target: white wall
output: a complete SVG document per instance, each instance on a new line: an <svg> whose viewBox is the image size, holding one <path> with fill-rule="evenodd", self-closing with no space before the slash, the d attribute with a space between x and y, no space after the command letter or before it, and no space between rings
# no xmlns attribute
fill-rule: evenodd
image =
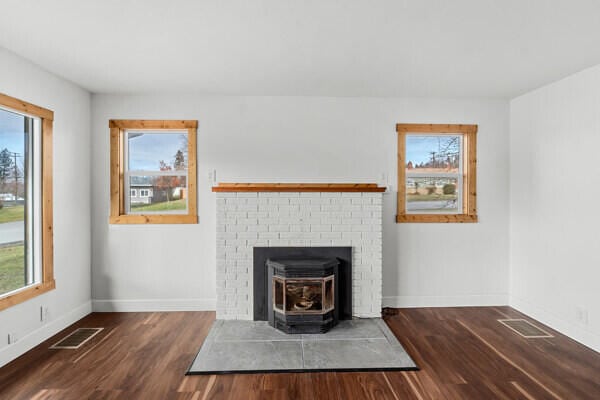
<svg viewBox="0 0 600 400"><path fill-rule="evenodd" d="M599 239L600 215L598 211L600 190L600 65L512 100L510 108L511 129L510 140L510 197L511 217L510 221L511 305L600 352L600 266Z"/></svg>
<svg viewBox="0 0 600 400"><path fill-rule="evenodd" d="M26 302L0 312L0 366L6 363L91 311L90 268L90 193L89 177L90 173L90 94L74 85L51 74L0 47L0 92L32 103L54 111L54 164L53 169L54 191L54 265L56 289ZM42 305L49 308L49 319L44 323L40 322L40 309ZM19 341L11 346L7 344L8 333L16 335Z"/></svg>
<svg viewBox="0 0 600 400"><path fill-rule="evenodd" d="M97 310L184 309L215 309L215 199L207 173L216 168L218 181L381 181L384 173L390 182L396 181L396 141L395 126L396 122L478 123L478 201L480 222L476 224L395 224L395 194L384 195L384 289L384 304L399 306L468 305L507 304L508 294L508 102L499 100L459 100L284 97L210 97L195 95L93 95L92 100L92 243L92 296ZM199 225L109 225L109 140L108 119L198 119Z"/></svg>

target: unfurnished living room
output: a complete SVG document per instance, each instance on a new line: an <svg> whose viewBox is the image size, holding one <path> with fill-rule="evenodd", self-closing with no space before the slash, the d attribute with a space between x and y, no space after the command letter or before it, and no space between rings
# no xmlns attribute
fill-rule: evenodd
<svg viewBox="0 0 600 400"><path fill-rule="evenodd" d="M199 400L275 399L279 400L600 399L600 217L595 214L600 192L600 3L595 0L119 0L0 0L0 400L84 399Z"/></svg>

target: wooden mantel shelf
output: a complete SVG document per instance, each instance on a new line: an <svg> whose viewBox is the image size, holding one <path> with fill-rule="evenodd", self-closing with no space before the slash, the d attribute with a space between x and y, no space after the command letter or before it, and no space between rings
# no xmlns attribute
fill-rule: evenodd
<svg viewBox="0 0 600 400"><path fill-rule="evenodd" d="M380 187L374 183L220 183L212 188L212 192L385 192L386 187Z"/></svg>

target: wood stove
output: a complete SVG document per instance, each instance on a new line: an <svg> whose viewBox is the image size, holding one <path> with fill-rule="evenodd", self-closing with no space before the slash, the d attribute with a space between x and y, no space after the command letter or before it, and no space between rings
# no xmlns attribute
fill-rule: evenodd
<svg viewBox="0 0 600 400"><path fill-rule="evenodd" d="M336 282L338 273L339 261L335 258L275 258L267 259L266 263L271 284L270 288L272 301L269 305L270 323L276 328L288 333L322 333L326 332L338 323Z"/></svg>

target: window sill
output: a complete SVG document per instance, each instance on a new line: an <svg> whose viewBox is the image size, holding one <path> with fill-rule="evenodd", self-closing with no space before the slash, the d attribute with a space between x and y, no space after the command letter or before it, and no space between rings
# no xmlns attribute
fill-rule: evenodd
<svg viewBox="0 0 600 400"><path fill-rule="evenodd" d="M167 215L163 214L161 215L126 215L112 216L108 219L110 224L198 224L198 215Z"/></svg>
<svg viewBox="0 0 600 400"><path fill-rule="evenodd" d="M51 290L55 289L55 281L51 279L51 281L39 283L31 286L26 287L20 290L10 294L4 296L0 296L0 311L21 303L38 296Z"/></svg>
<svg viewBox="0 0 600 400"><path fill-rule="evenodd" d="M399 223L474 223L478 222L478 215L462 214L401 214L396 216L396 222Z"/></svg>

